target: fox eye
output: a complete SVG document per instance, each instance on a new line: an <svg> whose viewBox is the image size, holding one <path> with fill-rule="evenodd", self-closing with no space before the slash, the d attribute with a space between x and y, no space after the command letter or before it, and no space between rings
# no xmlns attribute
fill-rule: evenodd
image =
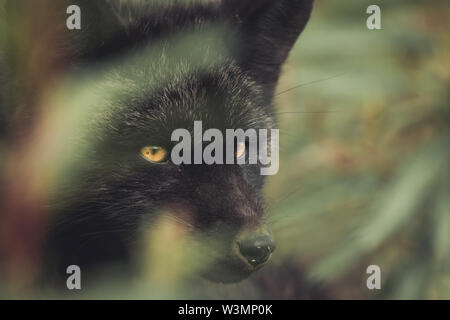
<svg viewBox="0 0 450 320"><path fill-rule="evenodd" d="M239 142L238 144L237 142L236 151L236 158L241 158L245 153L246 147L246 143L244 142Z"/></svg>
<svg viewBox="0 0 450 320"><path fill-rule="evenodd" d="M141 147L140 153L143 158L148 161L154 163L161 163L166 162L168 157L168 153L166 149L162 147L156 146L146 146L142 148Z"/></svg>

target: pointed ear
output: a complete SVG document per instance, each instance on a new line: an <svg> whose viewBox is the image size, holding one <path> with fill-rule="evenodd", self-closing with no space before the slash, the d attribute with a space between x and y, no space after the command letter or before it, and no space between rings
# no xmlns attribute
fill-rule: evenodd
<svg viewBox="0 0 450 320"><path fill-rule="evenodd" d="M264 85L269 99L272 98L279 76L281 67L300 34L308 22L311 12L314 0L222 0L225 12L227 12L238 25L243 35L243 44L244 48L242 60L243 67L258 81Z"/></svg>

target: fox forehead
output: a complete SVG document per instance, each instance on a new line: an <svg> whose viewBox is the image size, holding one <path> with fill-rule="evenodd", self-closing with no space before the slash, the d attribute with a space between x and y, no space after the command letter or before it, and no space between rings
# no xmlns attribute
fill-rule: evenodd
<svg viewBox="0 0 450 320"><path fill-rule="evenodd" d="M154 42L136 52L132 52L113 66L106 65L103 78L107 84L106 89L113 88L116 93L113 100L108 102L111 108L112 119L104 119L115 123L114 127L125 131L138 128L153 136L161 134L167 136L174 130L180 128L190 128L194 121L202 121L206 127L222 129L229 128L270 128L274 122L270 114L270 107L264 97L263 88L243 70L233 52L233 40L226 43L223 30L212 27L205 32L196 30L182 33L183 37L176 35ZM200 39L205 39L192 45L190 38Z"/></svg>
<svg viewBox="0 0 450 320"><path fill-rule="evenodd" d="M231 64L227 66L214 67L206 72L200 71L194 71L187 73L179 73L171 76L169 81L154 87L141 86L127 92L126 96L121 99L126 106L116 113L118 125L116 127L125 131L139 129L151 136L164 136L169 138L173 130L180 128L192 129L194 121L202 121L205 128L215 128L221 130L237 128L245 129L252 128L272 128L275 122L270 112L270 108L264 100L262 91L256 84L236 66Z"/></svg>

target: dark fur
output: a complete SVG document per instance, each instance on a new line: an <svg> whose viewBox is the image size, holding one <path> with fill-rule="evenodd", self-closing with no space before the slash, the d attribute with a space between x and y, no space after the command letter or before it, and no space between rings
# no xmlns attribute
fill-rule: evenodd
<svg viewBox="0 0 450 320"><path fill-rule="evenodd" d="M46 250L47 271L64 275L66 266L73 264L80 265L85 276L110 264L131 265L131 247L143 226L151 224L159 208L180 209L187 213L194 232L214 238L219 237L224 244L220 257L206 274L211 279L222 281L237 281L254 271L237 258L232 249L236 236L245 230L264 229L264 214L262 194L263 180L257 165L187 165L178 167L171 164L153 165L138 157L139 148L145 145L161 145L171 148L170 135L175 128L192 128L194 120L202 120L204 128L277 128L272 113L272 100L282 65L309 18L313 0L268 0L254 1L224 0L186 5L179 1L157 5L147 4L138 5L122 4L119 9L118 1L69 1L82 7L83 30L67 32L68 41L60 42L65 54L58 72L68 70L91 71L95 68L106 75L101 77L119 85L113 99L105 99L103 111L93 115L87 126L89 133L86 137L91 147L76 168L69 185L61 187L53 206L55 213L49 228ZM173 36L188 31L194 35L218 29L211 38L203 38L186 52L180 53L175 42L170 42ZM202 59L201 68L190 68L191 60ZM138 55L149 50L149 59ZM139 56L135 62L129 62L132 55Z"/></svg>

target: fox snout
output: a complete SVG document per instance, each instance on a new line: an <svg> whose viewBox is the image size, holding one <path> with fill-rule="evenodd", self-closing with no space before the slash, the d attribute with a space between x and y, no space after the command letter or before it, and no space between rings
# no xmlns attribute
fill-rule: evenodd
<svg viewBox="0 0 450 320"><path fill-rule="evenodd" d="M214 258L205 274L208 279L223 282L235 282L243 279L267 263L275 249L275 242L266 221L262 200L260 184L254 181L237 166L216 165L210 166L193 166L186 166L180 173L182 184L188 186L184 200L177 198L176 203L185 203L184 207L189 208L189 221L194 227L193 232L199 235L203 243L209 246L209 253L214 251Z"/></svg>
<svg viewBox="0 0 450 320"><path fill-rule="evenodd" d="M268 261L272 254L275 249L275 243L271 235L267 234L259 233L255 233L242 238L238 240L237 243L239 249L239 253L244 259L247 262L256 269L258 268Z"/></svg>
<svg viewBox="0 0 450 320"><path fill-rule="evenodd" d="M260 230L245 230L230 238L222 242L223 248L228 248L215 255L215 259L207 265L202 276L209 280L216 282L229 283L237 282L243 280L264 266L269 260L275 249L275 243L273 238L266 226Z"/></svg>

